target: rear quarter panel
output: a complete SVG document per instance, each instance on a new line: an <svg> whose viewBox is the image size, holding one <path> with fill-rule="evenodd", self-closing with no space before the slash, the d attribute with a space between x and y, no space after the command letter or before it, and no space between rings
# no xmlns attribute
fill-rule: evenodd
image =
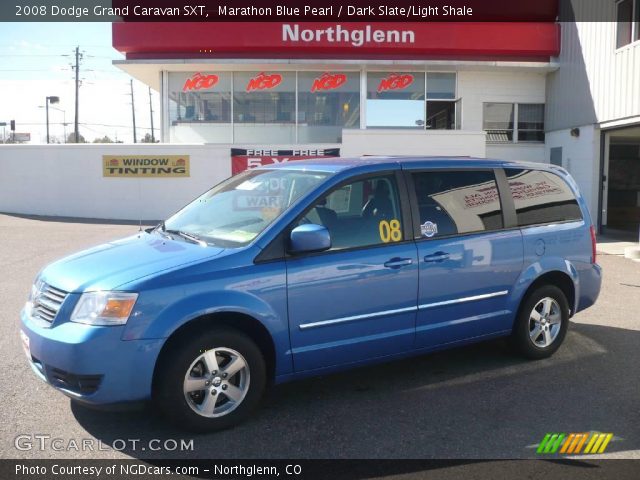
<svg viewBox="0 0 640 480"><path fill-rule="evenodd" d="M524 269L514 288L512 302L519 303L526 291L536 279L548 272L559 271L567 274L574 283L575 293L575 302L570 307L573 314L593 304L599 293L601 281L601 268L593 264L591 259L592 251L590 227L593 223L586 203L573 179L564 169L554 167L547 170L558 176L569 185L577 200L582 214L582 220L521 228L523 240L524 260Z"/></svg>

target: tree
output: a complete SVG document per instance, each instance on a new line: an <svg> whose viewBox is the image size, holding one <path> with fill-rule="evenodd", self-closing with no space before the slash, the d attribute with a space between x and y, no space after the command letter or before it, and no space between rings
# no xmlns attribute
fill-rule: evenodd
<svg viewBox="0 0 640 480"><path fill-rule="evenodd" d="M143 143L158 143L158 140L152 141L152 137L150 133L146 133L144 137L145 138L142 138L140 142Z"/></svg>
<svg viewBox="0 0 640 480"><path fill-rule="evenodd" d="M76 133L72 132L68 134L67 139L67 143L76 143L75 141L75 134ZM87 143L87 142L83 136L79 134L78 142L77 143Z"/></svg>
<svg viewBox="0 0 640 480"><path fill-rule="evenodd" d="M114 142L111 138L106 135L104 137L100 138L95 138L92 143L114 143Z"/></svg>

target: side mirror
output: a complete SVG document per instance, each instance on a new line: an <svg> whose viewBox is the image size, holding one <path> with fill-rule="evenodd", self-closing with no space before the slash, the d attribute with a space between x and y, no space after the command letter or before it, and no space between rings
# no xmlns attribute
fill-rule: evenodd
<svg viewBox="0 0 640 480"><path fill-rule="evenodd" d="M290 236L290 252L296 254L300 253L319 252L331 248L331 240L329 232L324 226L313 224L304 224L292 229Z"/></svg>

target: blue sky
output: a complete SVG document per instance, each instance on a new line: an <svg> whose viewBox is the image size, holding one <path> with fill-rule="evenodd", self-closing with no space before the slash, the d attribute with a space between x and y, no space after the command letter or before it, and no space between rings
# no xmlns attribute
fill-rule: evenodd
<svg viewBox="0 0 640 480"><path fill-rule="evenodd" d="M74 48L79 45L83 58L80 69L82 82L80 90L80 133L89 141L105 135L128 142L133 140L129 76L112 65L112 60L124 57L111 47L111 23L78 23L0 23L0 123L16 119L16 131L31 133L32 143L44 143L46 139L45 114L44 105L46 96L60 96L60 103L50 108L50 135L55 140L63 141L65 120L67 134L73 131L74 113L74 73L70 65L74 62ZM150 131L150 121L148 88L143 84L134 80L134 91L138 140ZM153 91L155 136L159 136L159 100L157 92Z"/></svg>

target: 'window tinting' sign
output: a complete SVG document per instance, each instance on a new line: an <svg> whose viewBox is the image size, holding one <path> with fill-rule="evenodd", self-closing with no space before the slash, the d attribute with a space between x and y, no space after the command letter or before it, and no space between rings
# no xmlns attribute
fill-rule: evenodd
<svg viewBox="0 0 640 480"><path fill-rule="evenodd" d="M103 177L190 177L190 172L189 155L169 155L123 156L103 155Z"/></svg>

